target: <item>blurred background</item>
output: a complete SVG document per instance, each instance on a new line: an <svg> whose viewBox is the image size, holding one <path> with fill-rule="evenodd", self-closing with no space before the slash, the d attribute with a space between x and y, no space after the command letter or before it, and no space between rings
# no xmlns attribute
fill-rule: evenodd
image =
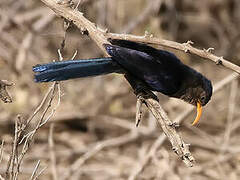
<svg viewBox="0 0 240 180"><path fill-rule="evenodd" d="M174 154L168 141L164 139L155 149L154 145L158 137L165 137L156 122L145 107L144 116L139 128L135 128L136 98L125 79L117 73L103 76L66 81L61 84L61 102L55 114L45 126L41 127L35 136L34 141L26 155L20 168L19 179L30 179L31 175L38 160L41 162L39 169L45 169L38 179L69 179L100 180L115 179L119 180L128 179L137 179L144 180L153 179L170 180L191 179L202 180L213 179L236 180L240 179L240 137L238 80L233 80L213 95L212 99L204 109L200 123L195 127L190 126L197 112L193 112L183 120L179 129L180 133L186 142L191 144L190 149L196 159L195 167L189 168ZM194 42L193 46L202 49L214 48L213 53L230 60L234 63L240 65L240 0L203 0L199 1L189 0L82 0L78 8L91 21L103 29L108 28L110 32L142 35L147 31L157 37L183 43L189 40ZM5 79L15 83L9 90L14 102L7 105L0 101L0 140L5 142L0 167L0 174L4 177L11 152L11 148L14 135L14 123L19 113L25 120L32 114L45 95L51 83L39 84L33 83L32 65L49 62L59 59L57 51L64 37L63 19L57 16L40 1L22 0L0 1L0 79ZM64 52L62 53L64 60L70 59L77 50L77 55L75 59L100 57L104 55L89 37L83 35L74 25L67 30ZM211 62L189 54L171 49L167 49L177 55L184 63L189 65L211 79L214 85L219 83L225 78L232 74L232 72ZM159 94L158 96L169 117L173 120L186 111L191 106L181 101ZM54 123L52 138L54 146L49 143L49 128ZM31 130L38 120L33 120L27 131ZM79 2L75 0L75 5Z"/></svg>

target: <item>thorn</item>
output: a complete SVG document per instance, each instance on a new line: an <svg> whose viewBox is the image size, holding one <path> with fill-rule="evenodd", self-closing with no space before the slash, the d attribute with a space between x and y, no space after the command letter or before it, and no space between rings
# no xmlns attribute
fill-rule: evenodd
<svg viewBox="0 0 240 180"><path fill-rule="evenodd" d="M88 35L89 34L87 29L85 27L81 27L80 30L82 35Z"/></svg>
<svg viewBox="0 0 240 180"><path fill-rule="evenodd" d="M186 44L189 45L193 45L195 43L190 40L188 40Z"/></svg>
<svg viewBox="0 0 240 180"><path fill-rule="evenodd" d="M153 38L153 34L151 34L147 31L145 31L144 37L147 38Z"/></svg>
<svg viewBox="0 0 240 180"><path fill-rule="evenodd" d="M71 7L75 4L71 1L73 0L57 0L57 2L56 3L60 5L64 5L66 7Z"/></svg>
<svg viewBox="0 0 240 180"><path fill-rule="evenodd" d="M109 33L109 29L107 27L104 31L104 33Z"/></svg>
<svg viewBox="0 0 240 180"><path fill-rule="evenodd" d="M142 118L142 112L143 114L142 109L143 100L141 96L138 96L137 98L136 109L136 113L135 126L138 127L140 122Z"/></svg>
<svg viewBox="0 0 240 180"><path fill-rule="evenodd" d="M144 37L146 37L150 36L150 34L147 30L146 32L145 30Z"/></svg>
<svg viewBox="0 0 240 180"><path fill-rule="evenodd" d="M192 153L188 152L184 154L184 157L188 158L191 154Z"/></svg>
<svg viewBox="0 0 240 180"><path fill-rule="evenodd" d="M142 119L136 119L136 123L135 126L138 127L141 120Z"/></svg>
<svg viewBox="0 0 240 180"><path fill-rule="evenodd" d="M178 148L176 147L172 147L172 151L173 150L175 154L179 155Z"/></svg>
<svg viewBox="0 0 240 180"><path fill-rule="evenodd" d="M189 47L191 47L192 44L195 44L191 41L189 40L185 43L182 44L185 46L185 51L184 49L185 53L189 53L190 52Z"/></svg>
<svg viewBox="0 0 240 180"><path fill-rule="evenodd" d="M71 24L71 22L66 19L64 19L63 26L65 33L67 31Z"/></svg>
<svg viewBox="0 0 240 180"><path fill-rule="evenodd" d="M204 49L204 51L206 51L208 53L212 53L210 52L214 51L214 48L210 47L211 48L206 49L208 50Z"/></svg>
<svg viewBox="0 0 240 180"><path fill-rule="evenodd" d="M220 57L216 62L215 61L216 65L222 65L222 63L223 57Z"/></svg>
<svg viewBox="0 0 240 180"><path fill-rule="evenodd" d="M189 147L191 144L184 144Z"/></svg>
<svg viewBox="0 0 240 180"><path fill-rule="evenodd" d="M176 154L178 150L178 148L176 147L172 147L172 149Z"/></svg>
<svg viewBox="0 0 240 180"><path fill-rule="evenodd" d="M169 123L170 128L171 127L178 128L180 127L179 123L175 122L173 122Z"/></svg>
<svg viewBox="0 0 240 180"><path fill-rule="evenodd" d="M63 0L57 0L56 3L58 4L62 4L63 2Z"/></svg>

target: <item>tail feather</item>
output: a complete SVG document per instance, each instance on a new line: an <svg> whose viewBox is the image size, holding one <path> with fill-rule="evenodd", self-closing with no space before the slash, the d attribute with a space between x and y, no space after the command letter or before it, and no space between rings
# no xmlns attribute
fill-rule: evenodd
<svg viewBox="0 0 240 180"><path fill-rule="evenodd" d="M116 62L111 59L113 58L96 58L98 59L77 60L73 60L57 62L48 63L48 64L37 65L33 67L33 71L37 73L34 76L35 83L36 82L43 82L56 81L60 81L77 78L93 76L101 75L116 72L121 72L121 68Z"/></svg>

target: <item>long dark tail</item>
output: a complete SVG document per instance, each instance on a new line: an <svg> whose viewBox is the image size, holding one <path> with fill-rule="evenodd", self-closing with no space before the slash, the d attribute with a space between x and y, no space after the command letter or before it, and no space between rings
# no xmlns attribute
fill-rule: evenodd
<svg viewBox="0 0 240 180"><path fill-rule="evenodd" d="M33 71L37 73L33 76L35 76L34 78L35 82L43 82L56 81L60 81L77 78L85 77L94 76L112 73L115 72L121 73L121 67L110 57L108 58L98 58L94 59L78 60L73 60L57 62L54 62L46 64L37 65L33 67Z"/></svg>

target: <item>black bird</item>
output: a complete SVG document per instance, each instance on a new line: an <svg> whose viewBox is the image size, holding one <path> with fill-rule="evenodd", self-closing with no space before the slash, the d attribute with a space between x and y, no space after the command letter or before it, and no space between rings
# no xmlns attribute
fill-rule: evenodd
<svg viewBox="0 0 240 180"><path fill-rule="evenodd" d="M207 104L211 97L212 93L212 86L211 81L201 74L188 66L182 63L174 54L167 51L156 49L145 44L124 40L110 39L110 44L104 44L106 50L111 57L80 60L73 60L49 63L47 64L37 65L33 67L33 71L36 72L35 77L35 82L61 81L76 78L94 76L111 73L127 73L136 79L144 83L150 90L160 92L170 97L173 97L181 99L197 107L197 116L193 123L193 125L197 123L201 115L202 107Z"/></svg>

